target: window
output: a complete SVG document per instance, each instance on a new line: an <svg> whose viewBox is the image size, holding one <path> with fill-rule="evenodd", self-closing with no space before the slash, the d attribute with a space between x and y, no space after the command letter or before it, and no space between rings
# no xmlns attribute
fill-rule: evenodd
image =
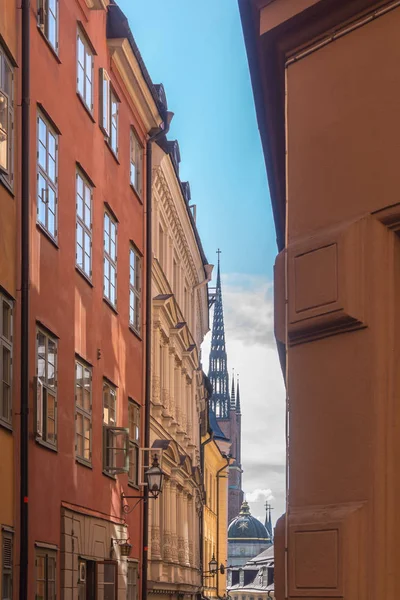
<svg viewBox="0 0 400 600"><path fill-rule="evenodd" d="M106 211L104 215L104 297L115 307L117 302L116 289L117 267L117 223L110 214Z"/></svg>
<svg viewBox="0 0 400 600"><path fill-rule="evenodd" d="M37 333L37 390L36 413L36 438L53 446L57 445L57 381L56 377L57 369L57 342L52 336L38 328Z"/></svg>
<svg viewBox="0 0 400 600"><path fill-rule="evenodd" d="M158 257L160 265L164 268L165 252L165 236L164 231L161 225L159 225L159 253Z"/></svg>
<svg viewBox="0 0 400 600"><path fill-rule="evenodd" d="M111 126L110 145L115 155L118 155L118 101L116 95L111 88L110 98L111 114L111 120L110 118Z"/></svg>
<svg viewBox="0 0 400 600"><path fill-rule="evenodd" d="M138 568L138 564L129 562L127 568L127 600L137 600L137 590Z"/></svg>
<svg viewBox="0 0 400 600"><path fill-rule="evenodd" d="M2 600L12 600L12 581L13 559L13 537L11 532L3 531L2 540L2 597L1 595Z"/></svg>
<svg viewBox="0 0 400 600"><path fill-rule="evenodd" d="M106 381L103 384L103 470L107 473L113 475L120 473L127 473L129 470L129 430L125 428L116 427L117 419L117 397L115 387Z"/></svg>
<svg viewBox="0 0 400 600"><path fill-rule="evenodd" d="M55 239L57 238L57 167L58 137L54 130L42 115L38 113L37 123L37 220L50 235Z"/></svg>
<svg viewBox="0 0 400 600"><path fill-rule="evenodd" d="M0 47L0 175L12 186L13 138L13 70L11 64L8 60L1 46Z"/></svg>
<svg viewBox="0 0 400 600"><path fill-rule="evenodd" d="M76 227L76 265L87 277L91 278L92 274L91 262L92 254L92 188L80 172L76 173L76 212L77 216Z"/></svg>
<svg viewBox="0 0 400 600"><path fill-rule="evenodd" d="M90 463L91 461L91 446L92 424L92 399L91 395L92 389L92 370L83 363L77 360L75 367L75 402L76 412L75 416L76 424L76 457Z"/></svg>
<svg viewBox="0 0 400 600"><path fill-rule="evenodd" d="M118 577L117 564L111 561L106 561L102 562L98 561L96 564L96 579L97 593L96 598L100 599L117 600L117 581Z"/></svg>
<svg viewBox="0 0 400 600"><path fill-rule="evenodd" d="M77 91L82 100L91 113L93 110L93 96L92 92L93 70L93 55L89 45L82 32L83 31L78 30L77 37Z"/></svg>
<svg viewBox="0 0 400 600"><path fill-rule="evenodd" d="M38 0L38 26L49 43L56 52L58 52L58 0Z"/></svg>
<svg viewBox="0 0 400 600"><path fill-rule="evenodd" d="M96 561L79 559L78 566L78 600L83 600L94 599L96 596L96 583L95 579L96 575Z"/></svg>
<svg viewBox="0 0 400 600"><path fill-rule="evenodd" d="M130 399L128 402L128 418L129 440L129 470L128 477L129 483L138 486L138 466L140 435L140 407Z"/></svg>
<svg viewBox="0 0 400 600"><path fill-rule="evenodd" d="M130 141L131 147L130 170L130 182L140 197L142 193L142 184L143 174L142 170L143 160L143 148L138 139L133 129L131 127Z"/></svg>
<svg viewBox="0 0 400 600"><path fill-rule="evenodd" d="M0 420L11 425L12 419L12 345L13 338L12 334L13 328L13 305L5 296L0 293L0 385Z"/></svg>
<svg viewBox="0 0 400 600"><path fill-rule="evenodd" d="M118 155L118 107L119 101L114 90L112 88L108 74L104 69L100 69L100 101L101 127L111 148L115 155Z"/></svg>
<svg viewBox="0 0 400 600"><path fill-rule="evenodd" d="M56 600L56 553L48 550L37 550L35 563L36 565L36 600Z"/></svg>
<svg viewBox="0 0 400 600"><path fill-rule="evenodd" d="M130 249L130 267L129 290L129 321L130 325L136 332L140 333L141 320L140 316L141 308L141 258L136 250L132 246Z"/></svg>

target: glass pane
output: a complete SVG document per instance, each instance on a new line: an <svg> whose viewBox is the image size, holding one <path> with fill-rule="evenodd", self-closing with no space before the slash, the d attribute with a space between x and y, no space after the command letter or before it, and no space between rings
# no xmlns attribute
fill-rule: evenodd
<svg viewBox="0 0 400 600"><path fill-rule="evenodd" d="M84 56L85 52L84 45L80 37L78 37L78 61L80 64L80 65L84 66Z"/></svg>
<svg viewBox="0 0 400 600"><path fill-rule="evenodd" d="M53 160L56 156L56 139L54 135L50 132L49 131L48 144L48 148L49 154Z"/></svg>
<svg viewBox="0 0 400 600"><path fill-rule="evenodd" d="M88 50L86 50L86 62L85 60L86 77L91 81L92 61L92 57Z"/></svg>
<svg viewBox="0 0 400 600"><path fill-rule="evenodd" d="M47 143L47 128L45 123L41 117L39 117L38 132L39 141L46 147Z"/></svg>
<svg viewBox="0 0 400 600"><path fill-rule="evenodd" d="M91 273L89 272L91 271L90 266L90 255L89 255L86 253L85 252L84 259L84 264L83 268L86 274L90 277Z"/></svg>
<svg viewBox="0 0 400 600"><path fill-rule="evenodd" d="M11 354L9 349L4 346L3 347L3 372L2 377L4 382L11 384Z"/></svg>
<svg viewBox="0 0 400 600"><path fill-rule="evenodd" d="M91 83L87 76L85 79L85 102L88 108L91 109L92 99L91 94L92 96Z"/></svg>
<svg viewBox="0 0 400 600"><path fill-rule="evenodd" d="M49 186L48 189L48 206L50 211L55 215L55 209L56 199L55 192L52 187Z"/></svg>
<svg viewBox="0 0 400 600"><path fill-rule="evenodd" d="M87 254L90 255L91 246L91 242L90 237L86 232L84 235L84 249Z"/></svg>
<svg viewBox="0 0 400 600"><path fill-rule="evenodd" d="M79 222L77 225L77 243L82 249L83 247L83 229L81 224Z"/></svg>
<svg viewBox="0 0 400 600"><path fill-rule="evenodd" d="M46 148L41 141L39 141L38 148L38 152L39 154L38 159L38 163L45 171L46 169Z"/></svg>
<svg viewBox="0 0 400 600"><path fill-rule="evenodd" d="M0 405L0 416L8 422L11 418L11 390L8 384L3 382L2 387L3 392L2 401Z"/></svg>
<svg viewBox="0 0 400 600"><path fill-rule="evenodd" d="M4 337L10 340L11 338L11 308L7 302L3 301L2 303L3 307L2 312L3 312L2 325L2 333Z"/></svg>
<svg viewBox="0 0 400 600"><path fill-rule="evenodd" d="M49 155L48 160L48 169L47 171L50 178L53 183L55 182L56 178L56 167L55 158Z"/></svg>
<svg viewBox="0 0 400 600"><path fill-rule="evenodd" d="M79 218L83 220L84 215L83 212L83 202L82 198L78 193L77 196L77 214Z"/></svg>
<svg viewBox="0 0 400 600"><path fill-rule="evenodd" d="M56 48L56 34L57 26L55 16L50 11L48 14L48 39L55 50ZM55 4L55 0L49 0L49 4Z"/></svg>
<svg viewBox="0 0 400 600"><path fill-rule="evenodd" d="M84 270L83 259L83 251L81 246L77 245L77 253L76 251L77 257L77 265L83 270Z"/></svg>

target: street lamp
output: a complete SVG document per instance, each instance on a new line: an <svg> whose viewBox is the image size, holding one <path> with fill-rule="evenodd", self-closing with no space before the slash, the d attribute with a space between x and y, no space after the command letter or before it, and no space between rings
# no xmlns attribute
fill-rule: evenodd
<svg viewBox="0 0 400 600"><path fill-rule="evenodd" d="M146 501L148 497L155 499L157 499L159 495L162 491L162 487L164 478L164 473L160 467L158 457L156 453L154 453L151 466L144 473L145 480L148 487L149 495L147 496L143 495L129 495L121 494L121 498L123 505L123 510L125 514L131 513L141 501ZM123 501L127 499L137 499L137 502L132 507Z"/></svg>
<svg viewBox="0 0 400 600"><path fill-rule="evenodd" d="M153 498L157 498L162 491L163 480L164 478L164 473L160 467L157 454L154 454L153 459L152 466L145 472L145 476L149 491Z"/></svg>
<svg viewBox="0 0 400 600"><path fill-rule="evenodd" d="M215 558L214 553L209 563L209 572L212 573L216 573L218 568L218 563L216 559Z"/></svg>
<svg viewBox="0 0 400 600"><path fill-rule="evenodd" d="M118 545L120 549L120 552L121 556L125 557L129 556L132 548L132 544L129 543L129 539L112 539L112 544L114 545Z"/></svg>

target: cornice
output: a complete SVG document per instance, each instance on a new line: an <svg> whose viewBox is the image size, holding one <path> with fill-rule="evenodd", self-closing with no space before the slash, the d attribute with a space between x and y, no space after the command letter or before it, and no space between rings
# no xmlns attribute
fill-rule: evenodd
<svg viewBox="0 0 400 600"><path fill-rule="evenodd" d="M111 58L116 67L137 110L143 122L147 132L154 128L158 128L162 120L152 95L143 76L139 65L137 61L127 38L113 38L107 40Z"/></svg>

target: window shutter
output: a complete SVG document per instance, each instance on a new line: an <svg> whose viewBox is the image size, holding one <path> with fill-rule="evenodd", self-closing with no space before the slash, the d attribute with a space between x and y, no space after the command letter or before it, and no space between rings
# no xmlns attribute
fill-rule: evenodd
<svg viewBox="0 0 400 600"><path fill-rule="evenodd" d="M12 568L12 540L11 536L8 535L3 537L3 542L2 563L3 571L6 570L11 570Z"/></svg>
<svg viewBox="0 0 400 600"><path fill-rule="evenodd" d="M42 437L43 433L43 408L44 390L43 385L38 376L36 379L36 433L38 437Z"/></svg>
<svg viewBox="0 0 400 600"><path fill-rule="evenodd" d="M109 77L105 69L100 68L100 82L99 89L101 126L105 134L109 137L110 133L110 82Z"/></svg>

